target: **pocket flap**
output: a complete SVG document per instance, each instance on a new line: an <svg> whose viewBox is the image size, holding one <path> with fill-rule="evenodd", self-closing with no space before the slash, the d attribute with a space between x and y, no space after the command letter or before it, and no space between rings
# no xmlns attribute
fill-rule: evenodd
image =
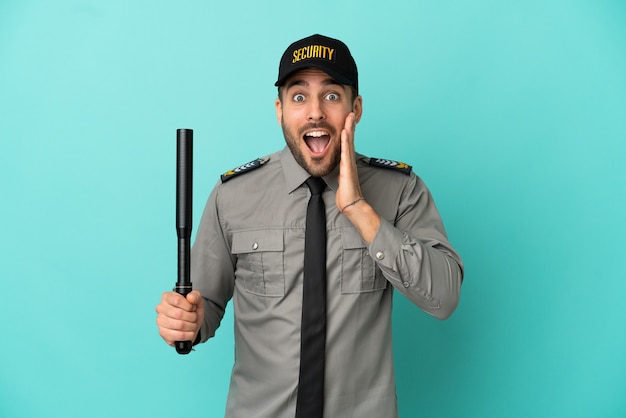
<svg viewBox="0 0 626 418"><path fill-rule="evenodd" d="M283 251L283 234L282 230L253 230L249 231L233 232L231 253L236 254L274 251Z"/></svg>
<svg viewBox="0 0 626 418"><path fill-rule="evenodd" d="M343 228L341 232L342 241L342 245L343 249L358 249L367 248L367 244L363 240L361 236L356 229L352 228Z"/></svg>

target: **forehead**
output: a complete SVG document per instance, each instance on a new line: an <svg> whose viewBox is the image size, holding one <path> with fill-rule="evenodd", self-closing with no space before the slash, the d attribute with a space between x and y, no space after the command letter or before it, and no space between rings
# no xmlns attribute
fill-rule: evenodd
<svg viewBox="0 0 626 418"><path fill-rule="evenodd" d="M318 83L325 85L336 85L343 86L339 82L323 71L316 68L309 68L298 71L289 77L284 84L285 89L288 89L294 86L306 86Z"/></svg>

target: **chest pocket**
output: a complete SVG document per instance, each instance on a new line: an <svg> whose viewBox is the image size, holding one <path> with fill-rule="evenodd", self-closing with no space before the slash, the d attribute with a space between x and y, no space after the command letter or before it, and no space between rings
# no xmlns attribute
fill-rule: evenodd
<svg viewBox="0 0 626 418"><path fill-rule="evenodd" d="M381 290L387 288L387 281L380 270L376 266L374 261L369 254L367 246L363 241L359 233L354 228L343 228L341 232L342 243L341 282L341 293L347 294L369 292Z"/></svg>
<svg viewBox="0 0 626 418"><path fill-rule="evenodd" d="M233 233L231 253L237 256L236 280L237 284L241 284L246 291L258 295L272 297L279 297L284 296L285 290L283 259L284 242L282 230L254 230Z"/></svg>

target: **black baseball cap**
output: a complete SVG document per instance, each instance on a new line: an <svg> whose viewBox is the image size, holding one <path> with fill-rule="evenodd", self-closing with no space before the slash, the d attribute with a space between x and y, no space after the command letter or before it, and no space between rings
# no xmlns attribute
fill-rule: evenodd
<svg viewBox="0 0 626 418"><path fill-rule="evenodd" d="M354 86L358 95L358 74L356 64L347 46L341 41L321 35L316 34L297 41L291 44L286 50L282 56L279 67L278 79L274 86L280 86L284 84L287 79L297 71L308 68L316 68L323 71L339 82L346 85Z"/></svg>

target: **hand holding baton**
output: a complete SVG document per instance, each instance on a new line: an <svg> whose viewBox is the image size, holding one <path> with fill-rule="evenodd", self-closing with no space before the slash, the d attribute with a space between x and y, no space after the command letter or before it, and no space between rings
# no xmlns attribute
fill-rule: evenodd
<svg viewBox="0 0 626 418"><path fill-rule="evenodd" d="M174 291L183 296L185 296L192 291L192 284L190 278L190 244L192 225L192 188L193 166L193 130L189 129L177 129L177 138L176 215L176 225L178 240L178 279ZM175 341L176 351L180 354L188 354L192 349L192 341Z"/></svg>

